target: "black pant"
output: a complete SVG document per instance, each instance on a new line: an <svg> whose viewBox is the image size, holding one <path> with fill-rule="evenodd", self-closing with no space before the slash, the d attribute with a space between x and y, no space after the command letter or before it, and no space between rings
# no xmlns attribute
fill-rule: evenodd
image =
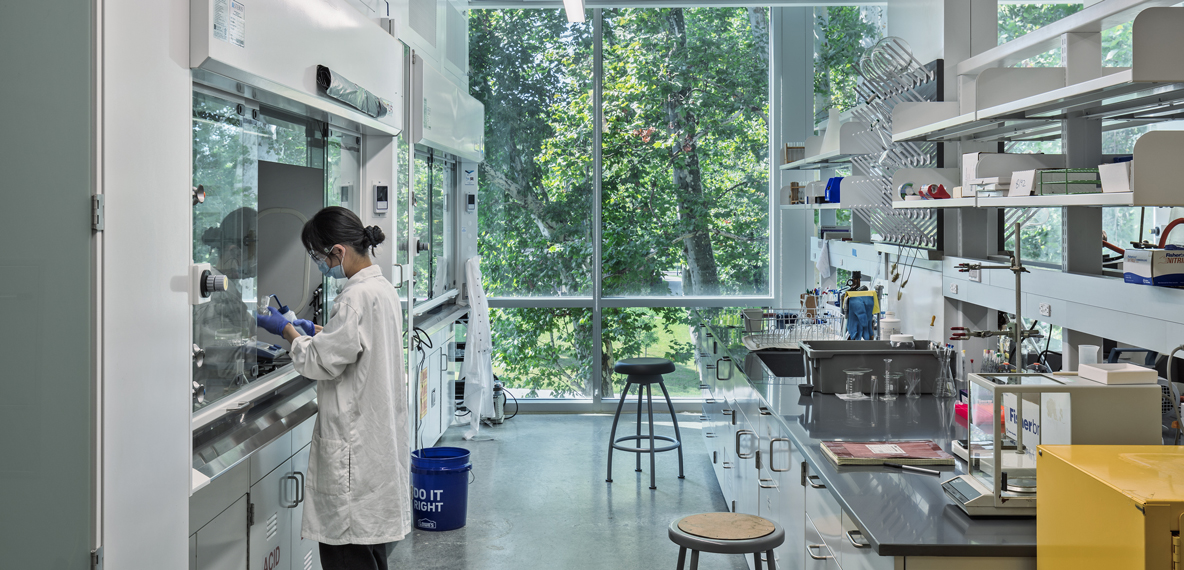
<svg viewBox="0 0 1184 570"><path fill-rule="evenodd" d="M349 544L341 545L331 545L319 543L319 551L322 570L388 570L387 560L388 552L386 544L368 545Z"/></svg>

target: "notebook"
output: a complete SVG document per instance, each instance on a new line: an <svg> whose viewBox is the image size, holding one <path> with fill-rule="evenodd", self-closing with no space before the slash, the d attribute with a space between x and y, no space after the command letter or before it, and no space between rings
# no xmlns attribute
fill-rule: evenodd
<svg viewBox="0 0 1184 570"><path fill-rule="evenodd" d="M916 440L914 441L874 441L864 442L842 441L824 441L821 445L822 452L837 465L880 465L887 462L909 465L954 465L954 457L947 453L931 440Z"/></svg>

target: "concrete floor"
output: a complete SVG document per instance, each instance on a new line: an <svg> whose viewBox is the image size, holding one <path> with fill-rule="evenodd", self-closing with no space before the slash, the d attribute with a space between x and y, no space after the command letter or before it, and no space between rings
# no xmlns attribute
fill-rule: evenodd
<svg viewBox="0 0 1184 570"><path fill-rule="evenodd" d="M676 568L678 549L666 536L669 522L688 514L728 510L704 448L697 415L679 414L684 446L685 479L678 479L677 451L656 454L657 490L650 490L648 454L643 460L643 473L636 473L633 453L614 451L614 483L605 483L606 458L612 415L520 415L493 428L484 426L474 442L462 440L465 427L451 427L437 445L470 449L475 479L470 486L467 526L448 532L414 531L408 538L392 545L389 560L391 569L591 569ZM740 555L701 554L699 567L704 570L742 570L748 566ZM631 433L635 416L622 414L617 437ZM674 435L668 416L665 422L655 422L656 433Z"/></svg>

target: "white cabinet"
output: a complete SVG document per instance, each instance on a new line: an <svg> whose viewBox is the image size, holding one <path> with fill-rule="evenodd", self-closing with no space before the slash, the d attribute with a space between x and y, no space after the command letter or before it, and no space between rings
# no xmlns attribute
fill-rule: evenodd
<svg viewBox="0 0 1184 570"><path fill-rule="evenodd" d="M298 505L302 490L298 488L299 478L292 473L290 460L285 462L265 476L252 486L249 493L250 505L248 517L250 554L248 570L272 570L278 568L290 569L292 526L291 509Z"/></svg>
<svg viewBox="0 0 1184 570"><path fill-rule="evenodd" d="M191 538L191 565L197 570L247 570L247 542L243 536L243 528L247 518L248 498L244 495L195 533Z"/></svg>
<svg viewBox="0 0 1184 570"><path fill-rule="evenodd" d="M842 536L838 545L838 558L844 570L894 570L894 557L880 556L876 554L858 526L847 513L843 511L841 524Z"/></svg>
<svg viewBox="0 0 1184 570"><path fill-rule="evenodd" d="M804 516L804 541L806 557L801 567L805 570L837 570L841 568L832 552L822 538L820 533L808 516Z"/></svg>

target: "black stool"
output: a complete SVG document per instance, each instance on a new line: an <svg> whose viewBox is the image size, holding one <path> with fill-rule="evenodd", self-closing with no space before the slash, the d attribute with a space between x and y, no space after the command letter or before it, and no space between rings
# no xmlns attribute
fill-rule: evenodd
<svg viewBox="0 0 1184 570"><path fill-rule="evenodd" d="M706 513L685 517L670 524L668 531L669 538L680 547L678 570L684 570L687 550L691 550L691 570L697 570L699 553L706 552L729 554L753 554L755 570L762 570L761 553L765 553L769 570L776 570L774 549L782 545L785 538L783 527L775 522L753 515L733 513Z"/></svg>
<svg viewBox="0 0 1184 570"><path fill-rule="evenodd" d="M656 489L654 468L655 464L654 453L677 449L679 458L679 479L684 478L681 438L675 413L667 390L664 385L662 374L675 372L675 366L672 361L661 358L628 358L617 361L614 367L616 373L627 375L627 383L621 394L619 403L614 418L610 438L607 482L612 482L612 465L613 449L636 453L636 471L641 473L641 453L650 453L651 481L650 489ZM652 396L652 384L657 384L662 390L674 426L675 438L654 435ZM619 438L615 436L620 414L628 395L629 390L632 385L638 385L637 406L637 428L635 436L624 436ZM649 435L643 436L641 432L642 398L644 389L648 407ZM670 441L671 445L655 448L655 440ZM635 440L637 447L628 447L620 444L621 442ZM641 441L649 439L649 448L641 448Z"/></svg>

